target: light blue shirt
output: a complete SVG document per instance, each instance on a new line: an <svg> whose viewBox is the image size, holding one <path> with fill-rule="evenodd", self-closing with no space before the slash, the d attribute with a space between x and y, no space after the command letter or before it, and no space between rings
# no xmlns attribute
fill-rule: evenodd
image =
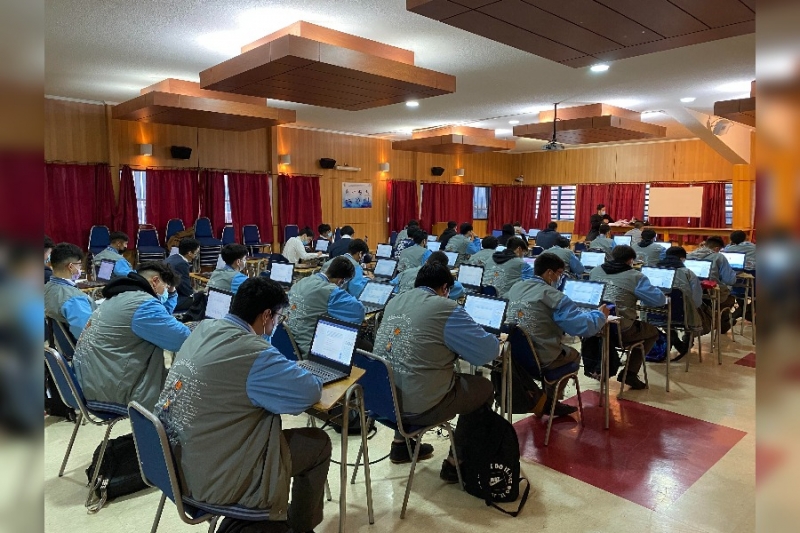
<svg viewBox="0 0 800 533"><path fill-rule="evenodd" d="M567 334L571 336L588 337L596 335L604 325L606 321L605 316L600 310L586 310L576 305L568 296L564 295L559 303L554 310L553 319L558 326ZM546 281L539 277L534 277L532 281L536 283L548 284Z"/></svg>
<svg viewBox="0 0 800 533"><path fill-rule="evenodd" d="M487 332L471 318L467 312L461 307L457 306L446 322L444 332L444 343L448 348L473 365L480 366L488 363L499 356L499 342L496 336Z"/></svg>
<svg viewBox="0 0 800 533"><path fill-rule="evenodd" d="M720 254L717 254L717 262L720 281L725 284L731 286L736 283L737 275L730 265L726 257Z"/></svg>
<svg viewBox="0 0 800 533"><path fill-rule="evenodd" d="M476 238L468 245L465 253L468 255L473 255L481 250L481 239Z"/></svg>
<svg viewBox="0 0 800 533"><path fill-rule="evenodd" d="M454 284L449 293L449 298L453 300L457 300L465 294L465 290L463 286L460 282L456 280ZM390 283L395 286L393 293L397 294L399 290L400 278L402 274L400 273L391 280Z"/></svg>
<svg viewBox="0 0 800 533"><path fill-rule="evenodd" d="M523 266L522 266L520 278L522 280L528 280L534 278L534 272L533 267L530 263L525 262Z"/></svg>
<svg viewBox="0 0 800 533"><path fill-rule="evenodd" d="M113 247L110 246L105 249L119 256L119 259L116 259L113 271L113 275L123 277L127 277L128 273L134 271L130 263Z"/></svg>
<svg viewBox="0 0 800 533"><path fill-rule="evenodd" d="M64 302L60 310L62 314L66 319L72 336L77 340L80 336L88 321L93 311L93 306L88 296L84 295L80 296L77 295ZM53 276L50 282L66 285L73 285L71 281Z"/></svg>
<svg viewBox="0 0 800 533"><path fill-rule="evenodd" d="M364 276L363 269L348 252L345 256L346 256L356 263L354 277L348 282L347 291L348 293L357 298L363 290L369 279Z"/></svg>
<svg viewBox="0 0 800 533"><path fill-rule="evenodd" d="M162 305L157 298L150 299L140 305L133 315L131 326L133 333L139 337L165 350L177 352L191 332L189 328L174 318L171 313L177 301L177 293L173 293L167 303Z"/></svg>
<svg viewBox="0 0 800 533"><path fill-rule="evenodd" d="M337 319L356 324L360 324L364 321L365 315L365 310L363 304L356 298L343 289L337 287L331 292L327 306L327 314L332 317ZM328 277L321 273L315 274L328 281Z"/></svg>
<svg viewBox="0 0 800 533"><path fill-rule="evenodd" d="M641 276L634 291L635 295L639 298L644 306L655 307L661 307L666 305L667 301L666 295L658 288L652 285L646 276Z"/></svg>

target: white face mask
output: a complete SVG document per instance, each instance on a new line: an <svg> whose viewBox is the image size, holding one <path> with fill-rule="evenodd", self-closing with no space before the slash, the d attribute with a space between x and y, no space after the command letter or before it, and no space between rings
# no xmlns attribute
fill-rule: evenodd
<svg viewBox="0 0 800 533"><path fill-rule="evenodd" d="M75 271L71 275L71 280L74 281L75 281L81 278L81 274L82 274L80 267L77 267Z"/></svg>

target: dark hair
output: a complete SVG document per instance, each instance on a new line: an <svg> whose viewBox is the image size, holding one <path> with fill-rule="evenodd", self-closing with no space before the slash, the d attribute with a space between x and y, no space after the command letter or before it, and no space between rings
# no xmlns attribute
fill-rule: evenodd
<svg viewBox="0 0 800 533"><path fill-rule="evenodd" d="M200 242L193 238L184 238L180 240L178 249L180 254L183 255L196 250L200 247Z"/></svg>
<svg viewBox="0 0 800 533"><path fill-rule="evenodd" d="M318 225L318 232L321 236L322 235L332 229L330 225L325 223Z"/></svg>
<svg viewBox="0 0 800 533"><path fill-rule="evenodd" d="M114 242L120 240L125 242L129 242L129 238L128 235L123 232L119 231L115 231L110 234L109 238L109 242L113 243Z"/></svg>
<svg viewBox="0 0 800 533"><path fill-rule="evenodd" d="M69 263L80 262L84 259L84 255L81 249L77 246L71 243L64 242L53 246L50 258L51 266L58 268L64 266Z"/></svg>
<svg viewBox="0 0 800 533"><path fill-rule="evenodd" d="M707 248L717 247L721 248L725 246L724 240L718 236L712 236L707 238L705 242Z"/></svg>
<svg viewBox="0 0 800 533"><path fill-rule="evenodd" d="M596 210L599 211L607 206L604 205L606 204L598 204Z"/></svg>
<svg viewBox="0 0 800 533"><path fill-rule="evenodd" d="M643 227L644 225L645 224L641 221L635 221L634 224L634 228L636 228L638 229Z"/></svg>
<svg viewBox="0 0 800 533"><path fill-rule="evenodd" d="M556 245L561 248L569 248L571 243L569 239L565 237L559 237L556 242Z"/></svg>
<svg viewBox="0 0 800 533"><path fill-rule="evenodd" d="M447 267L449 263L449 260L446 254L442 251L436 251L431 253L431 254L426 261L426 264L430 264L437 263L443 265Z"/></svg>
<svg viewBox="0 0 800 533"><path fill-rule="evenodd" d="M610 230L610 226L607 224L601 224L598 231L599 231L599 234L607 234Z"/></svg>
<svg viewBox="0 0 800 533"><path fill-rule="evenodd" d="M353 227L348 225L344 225L346 226L341 227L340 231L341 235L347 235L352 236L355 232Z"/></svg>
<svg viewBox="0 0 800 533"><path fill-rule="evenodd" d="M430 263L425 263L420 269L417 275L414 286L417 287L427 287L435 290L446 284L448 288L453 286L455 281L449 267L436 262Z"/></svg>
<svg viewBox="0 0 800 533"><path fill-rule="evenodd" d="M473 231L473 225L467 222L465 222L461 224L459 228L459 232L463 235L465 235L471 231Z"/></svg>
<svg viewBox="0 0 800 533"><path fill-rule="evenodd" d="M612 249L611 254L612 259L617 262L621 262L626 263L631 260L636 259L636 253L632 247L627 245L617 245Z"/></svg>
<svg viewBox="0 0 800 533"><path fill-rule="evenodd" d="M48 235L44 235L44 249L52 249L56 246L54 242Z"/></svg>
<svg viewBox="0 0 800 533"><path fill-rule="evenodd" d="M745 232L740 230L735 230L730 235L730 240L732 244L740 244L745 241L747 237Z"/></svg>
<svg viewBox="0 0 800 533"><path fill-rule="evenodd" d="M656 232L652 229L644 229L641 234L641 238L644 240L651 240L655 239L656 235Z"/></svg>
<svg viewBox="0 0 800 533"><path fill-rule="evenodd" d="M511 224L515 227L521 227L521 223L520 221L516 221Z"/></svg>
<svg viewBox="0 0 800 533"><path fill-rule="evenodd" d="M350 279L354 277L355 273L355 268L350 260L343 256L338 256L332 260L325 273L329 278L344 279Z"/></svg>
<svg viewBox="0 0 800 533"><path fill-rule="evenodd" d="M428 234L424 230L416 229L410 236L413 240L415 244L420 244L427 241Z"/></svg>
<svg viewBox="0 0 800 533"><path fill-rule="evenodd" d="M148 262L138 265L137 273L146 278L145 273L150 272L157 274L165 284L175 287L180 283L181 277L170 265L162 261L156 261L152 262Z"/></svg>
<svg viewBox="0 0 800 533"><path fill-rule="evenodd" d="M511 237L506 243L506 250L514 251L521 248L528 251L528 246L525 240L519 237Z"/></svg>
<svg viewBox="0 0 800 533"><path fill-rule="evenodd" d="M515 234L515 230L513 225L511 224L504 224L502 227L502 233L507 235L511 235Z"/></svg>
<svg viewBox="0 0 800 533"><path fill-rule="evenodd" d="M668 256L672 256L684 259L687 257L687 252L683 247L679 246L672 246L666 250L665 255Z"/></svg>
<svg viewBox="0 0 800 533"><path fill-rule="evenodd" d="M447 229L455 229L457 225L457 222L453 221L448 221L447 224Z"/></svg>
<svg viewBox="0 0 800 533"><path fill-rule="evenodd" d="M412 219L407 223L407 227L409 228L414 227L419 227L419 222L416 220Z"/></svg>
<svg viewBox="0 0 800 533"><path fill-rule="evenodd" d="M361 252L365 254L369 253L369 248L365 241L361 239L352 239L348 247L348 253L352 254L356 253Z"/></svg>
<svg viewBox="0 0 800 533"><path fill-rule="evenodd" d="M540 276L549 270L556 271L567 268L564 262L559 256L552 253L542 253L535 259L534 266L534 275Z"/></svg>
<svg viewBox="0 0 800 533"><path fill-rule="evenodd" d="M547 227L552 230L556 230L558 225L557 224L556 222L550 222Z"/></svg>
<svg viewBox="0 0 800 533"><path fill-rule="evenodd" d="M496 249L499 243L498 239L495 237L490 235L483 238L481 242L483 249Z"/></svg>
<svg viewBox="0 0 800 533"><path fill-rule="evenodd" d="M221 251L222 258L226 265L230 265L239 259L246 257L248 253L248 249L244 245L236 243L231 243L224 246Z"/></svg>
<svg viewBox="0 0 800 533"><path fill-rule="evenodd" d="M240 318L249 324L254 323L258 316L268 309L274 312L288 305L288 299L282 287L275 281L260 276L246 279L239 287L231 302L230 313Z"/></svg>
<svg viewBox="0 0 800 533"><path fill-rule="evenodd" d="M305 235L313 238L314 234L311 228L307 226L306 227L299 231L298 237L299 236Z"/></svg>

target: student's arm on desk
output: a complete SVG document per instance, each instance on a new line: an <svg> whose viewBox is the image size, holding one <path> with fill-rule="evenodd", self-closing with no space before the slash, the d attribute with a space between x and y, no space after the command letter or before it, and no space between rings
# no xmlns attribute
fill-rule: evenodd
<svg viewBox="0 0 800 533"><path fill-rule="evenodd" d="M662 291L651 284L646 276L642 275L639 280L635 289L635 295L641 300L643 305L653 307L661 307L667 304L667 300L666 296Z"/></svg>
<svg viewBox="0 0 800 533"><path fill-rule="evenodd" d="M396 293L398 292L400 281L401 274L397 274L390 282L390 284L394 286L394 288L393 292Z"/></svg>
<svg viewBox="0 0 800 533"><path fill-rule="evenodd" d="M420 265L424 265L428 259L432 254L432 251L430 250L426 250L423 255L421 259Z"/></svg>
<svg viewBox="0 0 800 533"><path fill-rule="evenodd" d="M720 255L719 262L719 276L721 281L727 285L731 286L736 283L736 272L731 268L729 263L725 257Z"/></svg>
<svg viewBox="0 0 800 533"><path fill-rule="evenodd" d="M557 325L569 335L573 336L588 337L596 335L604 326L606 321L603 312L596 310L587 311L581 310L569 297L564 296L556 307L553 317Z"/></svg>
<svg viewBox="0 0 800 533"><path fill-rule="evenodd" d="M186 326L175 319L158 300L152 299L142 304L133 315L131 326L133 333L165 350L178 352L185 340L191 332ZM174 296L177 301L177 295Z"/></svg>
<svg viewBox="0 0 800 533"><path fill-rule="evenodd" d="M688 273L689 280L689 284L691 288L691 295L692 301L695 307L698 308L702 305L703 299L703 290L699 278L690 270L686 269Z"/></svg>
<svg viewBox="0 0 800 533"><path fill-rule="evenodd" d="M521 277L520 275L521 280L526 280L533 279L534 275L534 271L532 265L526 262L522 267L521 272Z"/></svg>
<svg viewBox="0 0 800 533"><path fill-rule="evenodd" d="M347 288L347 292L356 298L360 295L363 290L369 279L364 276L363 270L360 266L355 268L355 273L354 278L349 281Z"/></svg>
<svg viewBox="0 0 800 533"><path fill-rule="evenodd" d="M570 270L577 275L581 275L586 271L583 265L576 255L573 252L570 256L569 265Z"/></svg>
<svg viewBox="0 0 800 533"><path fill-rule="evenodd" d="M231 293L236 294L240 287L242 283L248 279L248 277L242 273L238 273L231 281Z"/></svg>
<svg viewBox="0 0 800 533"><path fill-rule="evenodd" d="M318 378L292 361L287 360L276 348L271 347L258 355L248 375L246 386L247 394L252 403L274 414L287 414L296 415L301 413L319 401L321 397L322 383Z"/></svg>
<svg viewBox="0 0 800 533"><path fill-rule="evenodd" d="M481 250L481 240L475 237L468 245L465 252L467 255L471 255L475 254Z"/></svg>
<svg viewBox="0 0 800 533"><path fill-rule="evenodd" d="M487 363L496 358L499 350L499 341L494 335L487 332L473 320L463 308L456 307L446 322L444 333L444 343L451 350L470 363L479 366Z"/></svg>
<svg viewBox="0 0 800 533"><path fill-rule="evenodd" d="M122 277L127 277L128 273L133 271L132 267L126 259L122 258L115 262L113 273L114 275Z"/></svg>
<svg viewBox="0 0 800 533"><path fill-rule="evenodd" d="M364 321L365 311L363 304L349 293L336 287L331 294L328 303L328 313L331 317L348 322L360 325Z"/></svg>
<svg viewBox="0 0 800 533"><path fill-rule="evenodd" d="M450 291L449 298L453 300L457 300L463 296L465 292L463 285L459 281L455 281L453 286Z"/></svg>
<svg viewBox="0 0 800 533"><path fill-rule="evenodd" d="M91 302L87 296L74 296L68 300L62 305L61 312L68 321L70 332L74 338L78 339L90 318L93 311Z"/></svg>

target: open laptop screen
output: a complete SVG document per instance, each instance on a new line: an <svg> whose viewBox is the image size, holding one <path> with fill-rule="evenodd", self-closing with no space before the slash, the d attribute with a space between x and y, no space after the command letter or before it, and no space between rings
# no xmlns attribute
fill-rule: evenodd
<svg viewBox="0 0 800 533"><path fill-rule="evenodd" d="M628 235L616 235L612 237L615 244L616 245L625 245L630 246L632 242L632 236Z"/></svg>
<svg viewBox="0 0 800 533"><path fill-rule="evenodd" d="M102 259L96 276L98 280L107 281L111 279L116 262L112 260Z"/></svg>
<svg viewBox="0 0 800 533"><path fill-rule="evenodd" d="M710 271L712 263L710 261L698 260L688 260L688 259L684 262L684 266L693 271L698 278L708 279L710 275Z"/></svg>
<svg viewBox="0 0 800 533"><path fill-rule="evenodd" d="M583 265L583 266L592 268L598 266L602 265L605 261L605 253L601 252L595 252L583 251L580 256L580 261Z"/></svg>
<svg viewBox="0 0 800 533"><path fill-rule="evenodd" d="M318 239L316 242L315 251L323 252L327 252L328 247L330 242L326 239Z"/></svg>
<svg viewBox="0 0 800 533"><path fill-rule="evenodd" d="M492 236L496 237L500 237L502 234L502 230L493 230L492 232Z"/></svg>
<svg viewBox="0 0 800 533"><path fill-rule="evenodd" d="M292 281L294 265L290 263L276 263L271 263L270 270L271 272L270 279L279 283L290 285Z"/></svg>
<svg viewBox="0 0 800 533"><path fill-rule="evenodd" d="M232 293L212 288L209 288L208 291L206 308L205 313L205 318L210 319L219 319L224 317L229 312L233 295Z"/></svg>
<svg viewBox="0 0 800 533"><path fill-rule="evenodd" d="M672 289L675 273L675 269L659 268L643 266L641 271L649 280L654 286L664 289Z"/></svg>
<svg viewBox="0 0 800 533"><path fill-rule="evenodd" d="M374 271L374 275L386 278L390 278L394 276L397 264L397 260L385 259L379 259L376 264Z"/></svg>
<svg viewBox="0 0 800 533"><path fill-rule="evenodd" d="M462 264L459 269L457 280L465 286L476 288L481 286L484 270L482 266L468 265Z"/></svg>
<svg viewBox="0 0 800 533"><path fill-rule="evenodd" d="M448 258L448 267L454 267L458 258L458 253L456 252L448 252L446 251L444 252Z"/></svg>
<svg viewBox="0 0 800 533"><path fill-rule="evenodd" d="M570 239L571 241L572 235L571 233L562 233L561 236L567 239Z"/></svg>
<svg viewBox="0 0 800 533"><path fill-rule="evenodd" d="M366 282L367 283L359 296L359 301L380 305L385 305L393 291L394 287L393 285L386 283L380 283L373 281Z"/></svg>
<svg viewBox="0 0 800 533"><path fill-rule="evenodd" d="M586 306L597 307L600 305L605 287L605 283L588 281L570 280L566 280L564 287L564 292L574 303Z"/></svg>
<svg viewBox="0 0 800 533"><path fill-rule="evenodd" d="M349 367L351 366L359 329L358 325L339 322L322 317L318 320L310 351L311 354L342 366Z"/></svg>
<svg viewBox="0 0 800 533"><path fill-rule="evenodd" d="M745 262L746 254L738 252L721 252L723 256L727 259L732 269L743 270L745 267Z"/></svg>
<svg viewBox="0 0 800 533"><path fill-rule="evenodd" d="M379 258L391 258L392 254L392 246L389 244L378 244L377 248L376 257Z"/></svg>
<svg viewBox="0 0 800 533"><path fill-rule="evenodd" d="M431 251L432 252L439 251L441 247L441 242L435 241L429 241L427 244L427 249Z"/></svg>
<svg viewBox="0 0 800 533"><path fill-rule="evenodd" d="M498 333L505 317L506 309L508 304L507 300L483 296L468 294L465 301L464 308L469 315L479 324L489 331Z"/></svg>
<svg viewBox="0 0 800 533"><path fill-rule="evenodd" d="M437 236L435 235L428 235L427 237L427 241L430 242L438 241L437 240Z"/></svg>
<svg viewBox="0 0 800 533"><path fill-rule="evenodd" d="M655 241L652 243L660 246L666 250L672 247L672 243L670 242L659 242Z"/></svg>
<svg viewBox="0 0 800 533"><path fill-rule="evenodd" d="M531 229L528 231L528 235L529 237L533 237L535 238L538 234L540 230L538 229Z"/></svg>

